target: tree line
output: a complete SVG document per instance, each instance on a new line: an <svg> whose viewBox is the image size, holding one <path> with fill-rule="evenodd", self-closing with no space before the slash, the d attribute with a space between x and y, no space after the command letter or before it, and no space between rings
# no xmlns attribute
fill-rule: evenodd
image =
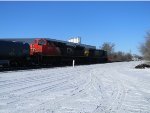
<svg viewBox="0 0 150 113"><path fill-rule="evenodd" d="M126 53L121 51L117 51L116 53L115 48L115 44L108 42L104 42L106 43L103 43L101 47L99 48L104 50L107 51L107 54L110 61L131 61L133 57L133 56L130 52Z"/></svg>
<svg viewBox="0 0 150 113"><path fill-rule="evenodd" d="M146 34L144 42L140 45L140 51L142 55L145 60L150 60L150 31L148 32L146 33L148 34Z"/></svg>
<svg viewBox="0 0 150 113"><path fill-rule="evenodd" d="M110 61L129 61L133 60L133 58L140 60L142 60L142 59L150 61L150 30L148 33L147 31L145 38L143 39L145 39L143 43L141 45L140 43L139 50L142 56L136 55L134 54L133 56L130 52L126 53L121 51L117 51L116 53L115 49L115 44L111 43L112 42L107 42L103 43L101 47L99 48L102 49L108 52L108 57Z"/></svg>

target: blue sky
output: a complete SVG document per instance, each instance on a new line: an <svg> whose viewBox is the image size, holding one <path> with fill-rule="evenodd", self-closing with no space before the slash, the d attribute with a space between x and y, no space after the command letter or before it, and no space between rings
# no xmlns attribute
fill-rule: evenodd
<svg viewBox="0 0 150 113"><path fill-rule="evenodd" d="M127 52L131 51L133 53L139 54L138 48L139 44L143 42L145 36L147 31L150 30L150 2L54 2L50 1L48 2L0 2L0 38L40 38L38 37L47 38L52 38L62 40L67 40L71 37L81 36L82 40L82 43L93 45L99 47L102 43L106 42L110 42L115 43L115 51L122 51Z"/></svg>

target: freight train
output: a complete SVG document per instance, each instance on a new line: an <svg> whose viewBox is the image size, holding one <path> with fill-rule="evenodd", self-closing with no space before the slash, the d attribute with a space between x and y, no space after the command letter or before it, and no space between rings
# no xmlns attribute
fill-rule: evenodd
<svg viewBox="0 0 150 113"><path fill-rule="evenodd" d="M48 65L59 65L63 64L68 65L72 64L72 61L75 60L75 63L78 64L89 64L96 63L107 62L108 58L107 57L107 52L103 50L99 50L94 46L87 45L83 44L79 44L63 41L53 39L39 38L37 39L33 39L30 43L26 41L12 40L0 40L0 65L3 66L21 66Z"/></svg>

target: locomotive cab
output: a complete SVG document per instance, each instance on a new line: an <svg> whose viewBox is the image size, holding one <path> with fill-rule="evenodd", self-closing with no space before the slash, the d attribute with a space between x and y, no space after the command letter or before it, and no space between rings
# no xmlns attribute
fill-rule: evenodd
<svg viewBox="0 0 150 113"><path fill-rule="evenodd" d="M52 43L54 42L50 42L44 39L35 39L30 45L30 51L31 49L30 54L32 55L36 55L36 54L44 56L51 56L60 55L60 51L58 47L54 45L56 44Z"/></svg>

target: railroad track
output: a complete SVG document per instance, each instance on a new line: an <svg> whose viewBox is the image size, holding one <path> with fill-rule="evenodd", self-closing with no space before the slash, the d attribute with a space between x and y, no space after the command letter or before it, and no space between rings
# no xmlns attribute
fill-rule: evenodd
<svg viewBox="0 0 150 113"><path fill-rule="evenodd" d="M45 68L43 67L37 66L35 67L0 67L0 72L8 71L12 71L23 70L34 69ZM47 68L48 68L48 67L47 66Z"/></svg>
<svg viewBox="0 0 150 113"><path fill-rule="evenodd" d="M38 69L45 68L51 68L58 67L69 66L67 65L44 65L40 66L38 65L36 66L26 66L18 67L20 66L16 67L2 67L1 65L0 70L0 72L15 71L22 70Z"/></svg>
<svg viewBox="0 0 150 113"><path fill-rule="evenodd" d="M60 67L71 66L73 65L67 64L60 64L58 65L40 65L26 66L22 66L18 67L20 66L12 67L4 67L0 66L0 72L14 71L23 70L37 69L45 68L49 68ZM75 64L78 65L91 65L89 64Z"/></svg>

